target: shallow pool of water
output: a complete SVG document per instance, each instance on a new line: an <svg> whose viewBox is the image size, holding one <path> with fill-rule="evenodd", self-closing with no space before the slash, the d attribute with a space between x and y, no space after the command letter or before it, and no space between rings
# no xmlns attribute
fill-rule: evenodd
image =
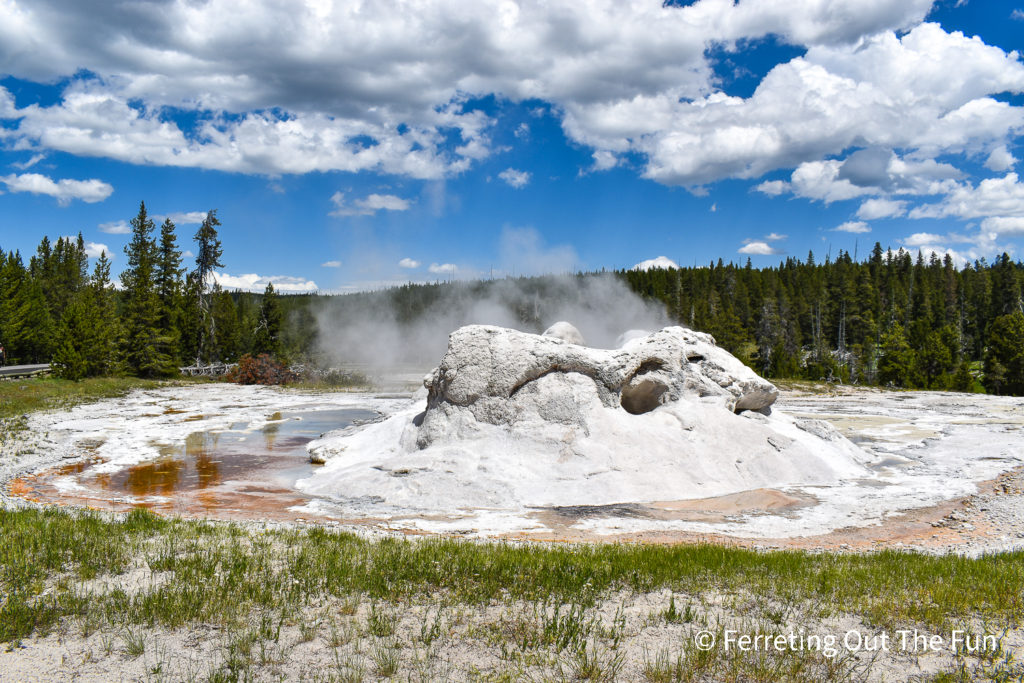
<svg viewBox="0 0 1024 683"><path fill-rule="evenodd" d="M306 444L326 432L379 418L374 410L329 408L277 412L267 416L268 422L260 429L250 429L248 423L238 422L227 429L192 432L179 444L152 443L159 451L159 457L110 472L96 471L102 459L90 458L21 479L18 484L28 496L47 500L56 496L63 502L114 509L141 505L156 511L233 517L254 515L291 517L286 508L302 503L307 498L293 488L295 481L311 474L315 466L309 462Z"/></svg>

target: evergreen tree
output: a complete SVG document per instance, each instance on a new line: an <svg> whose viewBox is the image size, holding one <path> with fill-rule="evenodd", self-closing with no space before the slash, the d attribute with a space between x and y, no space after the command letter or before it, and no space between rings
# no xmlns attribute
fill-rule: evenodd
<svg viewBox="0 0 1024 683"><path fill-rule="evenodd" d="M124 288L124 335L122 345L125 365L131 373L141 377L167 376L175 372L173 361L167 351L171 339L161 335L160 324L161 306L155 283L158 248L153 237L154 224L148 215L143 201L136 217L131 220L132 238L125 250L128 260L128 268L122 272L121 281Z"/></svg>
<svg viewBox="0 0 1024 683"><path fill-rule="evenodd" d="M8 321L7 342L15 351L16 357L22 363L44 363L49 361L52 350L54 334L54 326L41 285L35 278L26 277L22 291L14 298L15 307L12 318Z"/></svg>
<svg viewBox="0 0 1024 683"><path fill-rule="evenodd" d="M60 377L72 380L80 380L90 374L89 354L95 348L96 312L91 290L84 290L76 295L66 308L57 333L56 348L52 362L55 374Z"/></svg>
<svg viewBox="0 0 1024 683"><path fill-rule="evenodd" d="M0 259L0 343L4 343L8 363L14 363L19 356L19 351L13 342L17 334L14 323L15 317L24 295L25 283L28 277L19 254L13 252Z"/></svg>
<svg viewBox="0 0 1024 683"><path fill-rule="evenodd" d="M261 305L258 324L254 336L253 352L257 355L265 353L275 357L281 354L281 343L280 336L282 321L282 314L278 297L271 283L267 284Z"/></svg>
<svg viewBox="0 0 1024 683"><path fill-rule="evenodd" d="M54 299L53 290L55 283L55 263L53 246L48 236L44 236L37 247L36 254L29 258L28 275L37 282L42 291L44 296L48 303Z"/></svg>
<svg viewBox="0 0 1024 683"><path fill-rule="evenodd" d="M950 372L955 366L955 357L938 332L933 331L928 333L923 346L917 355L918 366L926 387L932 389L948 389L951 382Z"/></svg>
<svg viewBox="0 0 1024 683"><path fill-rule="evenodd" d="M971 393L975 391L975 379L970 371L969 364L965 361L961 362L952 378L951 388L955 391Z"/></svg>
<svg viewBox="0 0 1024 683"><path fill-rule="evenodd" d="M776 267L755 269L751 263L712 262L708 267L614 273L643 298L662 303L669 318L715 335L720 344L769 377L825 377L933 388L983 389L971 370L984 360L984 387L999 393L1020 392L1019 316L1024 315L1024 265L1000 254L990 265L982 258L958 271L952 259L883 250L877 242L866 261L857 264L844 250L819 262L788 257ZM134 224L123 291L114 292L109 284L109 260L102 254L90 282L84 275L87 263L83 238L43 238L26 268L17 253L0 254L0 337L12 363L52 359L60 373L85 376L121 370L152 376L173 371L172 356L232 360L247 352L267 352L295 359L312 353L316 342L314 308L329 303L333 318L344 321L349 312L387 308L402 325L414 325L442 301L461 309L497 293L524 329L541 328L555 301L585 306L586 291L551 278L520 278L512 288L495 282L410 284L383 292L324 298L314 295L279 297L270 286L265 294L223 292L211 278L222 257L215 213L211 211L195 236L199 244L196 268L183 283L173 224L165 221L156 240L143 204ZM124 363L111 350L112 339L120 340Z"/></svg>
<svg viewBox="0 0 1024 683"><path fill-rule="evenodd" d="M285 297L285 299L297 303L298 307L286 313L282 309L283 317L281 336L283 353L287 359L308 356L316 345L318 327L316 319L308 307L308 299L297 297Z"/></svg>
<svg viewBox="0 0 1024 683"><path fill-rule="evenodd" d="M1008 254L1004 253L993 262L990 274L992 284L991 313L993 318L1015 312L1024 312L1024 304L1022 304L1022 297L1021 280L1018 274L1019 267L1012 262Z"/></svg>
<svg viewBox="0 0 1024 683"><path fill-rule="evenodd" d="M985 388L990 392L1000 394L1024 395L1024 313L1017 311L1008 315L999 316L991 323L984 366L985 376L984 380Z"/></svg>
<svg viewBox="0 0 1024 683"><path fill-rule="evenodd" d="M253 343L254 345L255 331L259 327L260 307L256 296L250 293L240 293L235 303L239 332L237 347L238 356L254 353Z"/></svg>
<svg viewBox="0 0 1024 683"><path fill-rule="evenodd" d="M55 302L60 314L52 363L56 374L61 377L74 380L103 373L106 365L96 354L109 355L109 351L101 348L100 339L105 336L113 317L113 310L105 311L111 318L101 319L96 290L89 285L87 270L88 263L83 239L80 232L77 241L74 245L70 240L59 239L54 250L56 265L54 272L62 300ZM103 252L97 262L98 268L109 275L109 262Z"/></svg>
<svg viewBox="0 0 1024 683"><path fill-rule="evenodd" d="M104 250L98 258L91 277L89 287L95 311L92 340L93 344L87 354L88 376L102 376L114 373L117 365L116 359L117 343L119 337L119 321L116 308L115 292L110 282L110 262Z"/></svg>
<svg viewBox="0 0 1024 683"><path fill-rule="evenodd" d="M902 325L895 323L882 337L880 343L880 358L878 364L878 379L883 384L891 384L902 387L908 387L914 385L914 376L915 356L908 341Z"/></svg>
<svg viewBox="0 0 1024 683"><path fill-rule="evenodd" d="M29 274L39 285L45 299L54 323L59 323L64 310L77 293L87 284L88 274L88 258L85 252L85 244L83 236L80 232L76 238L61 237L52 245L47 237L44 237L30 262Z"/></svg>
<svg viewBox="0 0 1024 683"><path fill-rule="evenodd" d="M216 320L212 313L210 290L212 284L214 268L223 267L221 260L222 248L216 228L221 225L216 216L216 210L210 210L196 233L194 238L197 244L196 267L192 274L192 282L197 310L195 314L198 322L197 359L213 360L217 353L216 338Z"/></svg>
<svg viewBox="0 0 1024 683"><path fill-rule="evenodd" d="M195 273L191 272L186 278L183 286L181 302L178 319L180 357L184 359L195 359L198 363L201 359L201 344L203 321L199 304L200 299L199 286Z"/></svg>
<svg viewBox="0 0 1024 683"><path fill-rule="evenodd" d="M239 357L239 344L240 330L237 310L231 293L225 291L218 285L214 285L212 293L213 303L212 313L215 320L215 327L217 331L217 352L220 359L226 362L236 361Z"/></svg>
<svg viewBox="0 0 1024 683"><path fill-rule="evenodd" d="M154 282L160 305L158 325L160 336L169 340L169 355L176 360L179 356L181 279L181 253L178 249L174 223L167 217L161 227L156 258Z"/></svg>

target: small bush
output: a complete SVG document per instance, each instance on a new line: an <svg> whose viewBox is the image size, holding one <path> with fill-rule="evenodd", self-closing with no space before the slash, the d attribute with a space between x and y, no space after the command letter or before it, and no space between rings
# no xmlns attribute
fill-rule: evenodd
<svg viewBox="0 0 1024 683"><path fill-rule="evenodd" d="M240 358L237 367L231 370L226 376L227 381L242 384L280 385L295 382L298 378L288 367L266 354L261 354L255 357L247 354Z"/></svg>

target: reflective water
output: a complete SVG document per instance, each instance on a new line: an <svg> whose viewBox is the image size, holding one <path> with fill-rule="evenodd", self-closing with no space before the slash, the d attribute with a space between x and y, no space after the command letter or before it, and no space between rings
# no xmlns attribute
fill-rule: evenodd
<svg viewBox="0 0 1024 683"><path fill-rule="evenodd" d="M307 499L292 488L296 480L310 475L315 465L310 464L305 445L323 433L380 417L375 411L360 409L326 409L273 413L262 429L248 429L247 423L236 423L226 430L192 432L182 444L151 444L159 449L160 457L109 473L95 471L100 459L87 459L19 480L19 489L26 497L115 509L140 505L159 511L186 515L199 514L221 517L250 516L257 511L264 517L287 516L286 509ZM202 420L197 419L196 426L201 428Z"/></svg>

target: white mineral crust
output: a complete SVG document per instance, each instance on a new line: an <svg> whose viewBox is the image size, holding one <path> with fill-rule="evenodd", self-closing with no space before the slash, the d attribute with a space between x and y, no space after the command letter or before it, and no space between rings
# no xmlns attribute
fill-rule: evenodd
<svg viewBox="0 0 1024 683"><path fill-rule="evenodd" d="M425 380L425 401L354 433L330 435L309 445L311 453L328 462L320 472L298 484L306 493L343 500L368 499L412 509L521 508L536 506L595 505L702 498L766 487L823 484L870 474L863 464L868 456L824 421L794 419L771 410L779 391L715 343L710 335L674 326L627 341L617 350L586 348L571 324L558 323L542 336L491 326L471 325L452 332L441 364Z"/></svg>

